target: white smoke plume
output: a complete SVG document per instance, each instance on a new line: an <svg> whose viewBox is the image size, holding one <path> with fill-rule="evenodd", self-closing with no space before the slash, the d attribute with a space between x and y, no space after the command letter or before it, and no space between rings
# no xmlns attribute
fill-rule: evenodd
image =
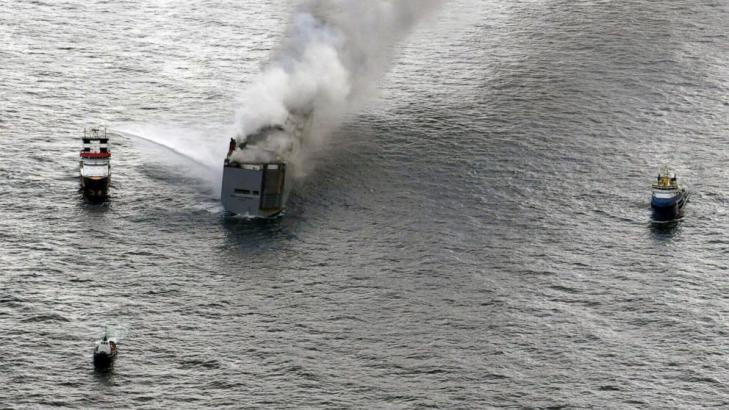
<svg viewBox="0 0 729 410"><path fill-rule="evenodd" d="M391 67L395 45L406 37L418 21L443 2L442 0L305 0L294 10L285 38L260 76L241 96L235 122L238 144L250 143L245 150L237 149L230 158L234 161L248 162L253 158L260 160L282 159L295 162L301 154L300 148L321 143L331 130L368 97L372 95L377 83ZM271 133L272 140L259 143L247 141L248 136L272 125L284 126L284 130Z"/></svg>

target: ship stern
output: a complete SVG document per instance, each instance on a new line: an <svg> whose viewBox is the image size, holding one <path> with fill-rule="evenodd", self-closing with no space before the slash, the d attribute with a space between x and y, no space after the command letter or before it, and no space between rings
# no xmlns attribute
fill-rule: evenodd
<svg viewBox="0 0 729 410"><path fill-rule="evenodd" d="M288 185L286 179L286 163L251 163L249 164L229 164L224 167L221 194L221 201L226 211L232 214L254 218L269 218L279 215L284 209L288 191Z"/></svg>

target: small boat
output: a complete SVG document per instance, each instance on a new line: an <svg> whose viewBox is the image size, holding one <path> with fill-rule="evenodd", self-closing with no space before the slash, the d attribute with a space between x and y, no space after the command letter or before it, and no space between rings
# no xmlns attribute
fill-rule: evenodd
<svg viewBox="0 0 729 410"><path fill-rule="evenodd" d="M101 201L106 199L108 194L108 190L111 180L111 167L110 165L111 153L109 149L109 139L107 136L106 129L102 130L99 128L92 128L88 130L84 129L83 144L83 148L80 154L80 180L81 188L85 197L91 200L96 200Z"/></svg>
<svg viewBox="0 0 729 410"><path fill-rule="evenodd" d="M676 174L667 167L664 166L658 175L655 182L652 186L651 206L653 211L653 220L656 222L669 222L683 217L683 208L688 201L689 195L685 188L679 185L677 179Z"/></svg>
<svg viewBox="0 0 729 410"><path fill-rule="evenodd" d="M97 342L93 354L93 362L96 369L106 369L112 366L118 354L117 343L115 339L107 337L106 330L103 339Z"/></svg>

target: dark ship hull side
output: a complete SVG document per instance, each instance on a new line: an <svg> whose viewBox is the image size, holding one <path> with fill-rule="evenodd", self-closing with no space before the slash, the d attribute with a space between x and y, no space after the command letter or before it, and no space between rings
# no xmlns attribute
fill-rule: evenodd
<svg viewBox="0 0 729 410"><path fill-rule="evenodd" d="M116 357L116 353L109 354L103 353L96 353L93 357L93 362L94 366L98 369L104 369L109 368L113 364Z"/></svg>
<svg viewBox="0 0 729 410"><path fill-rule="evenodd" d="M652 203L653 220L659 222L668 222L682 217L683 213L683 209L687 199L687 194L683 193L675 202L668 204L660 204Z"/></svg>
<svg viewBox="0 0 729 410"><path fill-rule="evenodd" d="M87 198L92 199L105 199L108 195L108 191L110 184L110 177L81 177L81 187L84 194Z"/></svg>

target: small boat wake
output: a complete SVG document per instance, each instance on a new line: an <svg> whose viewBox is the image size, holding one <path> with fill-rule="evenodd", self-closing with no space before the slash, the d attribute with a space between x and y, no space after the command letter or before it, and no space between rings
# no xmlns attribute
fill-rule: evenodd
<svg viewBox="0 0 729 410"><path fill-rule="evenodd" d="M680 223L684 218L683 214L682 216L676 218L671 220L659 220L652 218L651 217L650 223L651 225L664 226L674 225Z"/></svg>

